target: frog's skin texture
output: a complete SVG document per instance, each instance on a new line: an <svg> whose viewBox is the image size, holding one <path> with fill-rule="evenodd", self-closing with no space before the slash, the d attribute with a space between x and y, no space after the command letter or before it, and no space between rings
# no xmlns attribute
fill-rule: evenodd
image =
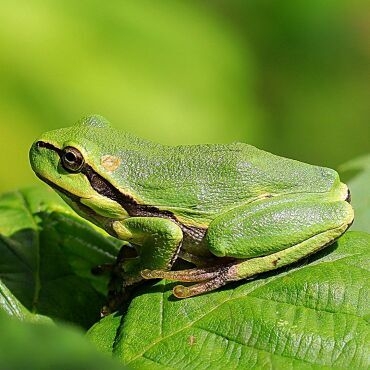
<svg viewBox="0 0 370 370"><path fill-rule="evenodd" d="M169 146L153 143L116 130L101 116L89 116L73 126L44 133L30 148L30 162L37 176L55 189L64 200L79 214L102 228L115 237L128 242L137 250L137 256L123 259L121 266L125 284L129 285L144 279L162 278L195 283L189 286L177 285L173 292L178 297L188 297L215 289L231 281L242 279L287 265L316 252L334 241L343 234L353 221L353 210L349 203L349 190L334 170L307 164L274 155L243 143L219 145ZM194 263L195 268L188 270L170 271L177 258Z"/></svg>

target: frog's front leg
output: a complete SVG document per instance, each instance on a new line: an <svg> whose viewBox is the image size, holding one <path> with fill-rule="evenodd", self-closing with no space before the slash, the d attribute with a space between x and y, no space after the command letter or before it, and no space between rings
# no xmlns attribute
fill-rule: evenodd
<svg viewBox="0 0 370 370"><path fill-rule="evenodd" d="M212 253L220 257L227 256L236 258L234 262L207 268L178 271L142 271L143 278L163 278L186 282L197 282L197 284L186 286L179 285L174 288L175 297L183 298L192 296L216 289L230 281L243 279L293 263L317 251L336 240L349 226L353 219L353 211L350 205L344 201L319 201L315 199L307 199L301 202L287 199L274 199L239 207L215 219L211 224L206 236L208 246Z"/></svg>
<svg viewBox="0 0 370 370"><path fill-rule="evenodd" d="M137 249L138 257L134 258L124 259L121 264L124 272L125 280L125 284L129 285L142 279L140 271L144 269L154 269L169 270L176 259L182 242L183 236L182 231L178 225L172 221L168 219L156 217L132 217L119 221L113 222L112 226L118 237L133 244Z"/></svg>

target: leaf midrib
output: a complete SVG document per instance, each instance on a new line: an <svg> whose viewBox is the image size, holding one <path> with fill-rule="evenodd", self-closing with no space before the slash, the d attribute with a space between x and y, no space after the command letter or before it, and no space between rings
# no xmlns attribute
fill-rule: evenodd
<svg viewBox="0 0 370 370"><path fill-rule="evenodd" d="M32 220L34 225L35 235L35 245L36 249L35 254L35 270L33 274L34 278L34 284L35 288L32 300L32 305L31 312L35 314L37 313L37 305L41 289L40 268L40 229L38 224L36 223L33 212L32 212L30 203L28 202L26 197L22 193L18 191L19 198L20 198L23 204L25 209Z"/></svg>

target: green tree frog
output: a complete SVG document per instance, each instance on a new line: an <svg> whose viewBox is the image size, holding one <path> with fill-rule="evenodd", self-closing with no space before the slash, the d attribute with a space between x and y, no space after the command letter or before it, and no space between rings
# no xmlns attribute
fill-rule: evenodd
<svg viewBox="0 0 370 370"><path fill-rule="evenodd" d="M111 235L129 243L136 249L136 255L122 261L122 273L126 286L145 279L163 278L192 284L177 285L173 290L175 297L184 298L215 290L228 282L243 279L293 263L331 244L347 230L354 218L348 187L340 181L338 173L331 169L307 164L277 156L244 143L201 145L168 146L154 143L114 129L103 117L95 115L82 119L74 126L45 133L30 148L30 163L37 176L49 185L80 215L107 231ZM172 267L177 258L193 263L193 268L173 271Z"/></svg>

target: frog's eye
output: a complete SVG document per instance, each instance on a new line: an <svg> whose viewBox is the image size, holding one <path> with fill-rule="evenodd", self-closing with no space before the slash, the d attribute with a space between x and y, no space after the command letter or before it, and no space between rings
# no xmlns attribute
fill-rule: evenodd
<svg viewBox="0 0 370 370"><path fill-rule="evenodd" d="M68 146L63 149L63 150L61 154L61 162L63 166L67 171L72 172L79 172L82 168L84 164L84 160L83 156L80 151L73 147L69 146Z"/></svg>

